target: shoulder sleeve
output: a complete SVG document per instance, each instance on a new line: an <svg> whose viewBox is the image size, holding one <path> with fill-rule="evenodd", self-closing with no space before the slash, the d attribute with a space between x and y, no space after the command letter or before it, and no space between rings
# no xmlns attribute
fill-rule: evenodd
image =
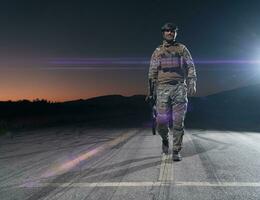
<svg viewBox="0 0 260 200"><path fill-rule="evenodd" d="M157 48L156 48L151 57L149 70L148 75L148 94L151 95L151 92L154 92L150 90L154 87L151 86L153 85L157 85L156 84L158 77L158 68L160 65L160 47L159 47ZM150 85L151 83L152 85Z"/></svg>
<svg viewBox="0 0 260 200"><path fill-rule="evenodd" d="M148 75L148 79L152 79L152 81L156 81L157 80L158 72L158 68L160 65L160 47L156 48L151 57L149 71Z"/></svg>
<svg viewBox="0 0 260 200"><path fill-rule="evenodd" d="M185 45L181 45L183 46L182 56L183 55L184 64L186 65L187 71L187 78L194 78L198 77L196 75L196 71L194 63L191 55L189 51Z"/></svg>

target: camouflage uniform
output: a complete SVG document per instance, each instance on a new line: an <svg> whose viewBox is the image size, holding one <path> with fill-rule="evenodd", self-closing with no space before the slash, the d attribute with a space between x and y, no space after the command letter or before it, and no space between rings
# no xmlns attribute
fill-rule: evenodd
<svg viewBox="0 0 260 200"><path fill-rule="evenodd" d="M156 120L157 122L157 130L163 141L167 140L168 141L169 123L172 119L173 125L173 151L180 151L182 147L182 143L184 132L184 121L187 108L188 99L187 98L187 82L190 80L196 80L196 73L194 64L191 56L188 50L184 44L178 43L174 41L170 42L164 40L162 45L159 46L153 53L151 59L148 78L157 86L156 92L157 96L156 104L157 116Z"/></svg>

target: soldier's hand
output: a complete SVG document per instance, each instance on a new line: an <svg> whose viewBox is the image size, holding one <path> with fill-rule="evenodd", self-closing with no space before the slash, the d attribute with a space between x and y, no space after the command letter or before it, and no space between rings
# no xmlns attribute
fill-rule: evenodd
<svg viewBox="0 0 260 200"><path fill-rule="evenodd" d="M150 102L152 98L152 96L151 95L147 95L145 99L146 102Z"/></svg>
<svg viewBox="0 0 260 200"><path fill-rule="evenodd" d="M152 105L155 104L155 99L152 95L148 95L147 97L146 95L145 101Z"/></svg>
<svg viewBox="0 0 260 200"><path fill-rule="evenodd" d="M194 96L196 92L196 80L194 79L188 79L187 82L187 87L188 91L187 92L188 96Z"/></svg>

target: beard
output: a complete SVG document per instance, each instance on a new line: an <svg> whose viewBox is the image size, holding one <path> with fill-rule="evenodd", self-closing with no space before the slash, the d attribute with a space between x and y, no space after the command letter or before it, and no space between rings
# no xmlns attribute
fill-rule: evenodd
<svg viewBox="0 0 260 200"><path fill-rule="evenodd" d="M175 39L174 35L164 35L164 39L168 42L171 42L175 40Z"/></svg>

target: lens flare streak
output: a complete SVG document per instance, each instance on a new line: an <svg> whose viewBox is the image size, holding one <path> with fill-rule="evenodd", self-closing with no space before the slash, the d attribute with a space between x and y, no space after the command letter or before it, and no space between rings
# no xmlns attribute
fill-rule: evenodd
<svg viewBox="0 0 260 200"><path fill-rule="evenodd" d="M57 58L47 60L47 66L40 68L43 69L53 70L66 69L86 69L90 70L94 69L111 70L116 70L120 69L127 70L143 70L147 69L150 63L150 58L144 57L134 58L128 57L130 58ZM238 69L244 65L249 65L254 66L260 64L260 60L245 60L227 59L211 60L195 59L194 64L199 67L204 66L207 68L212 67L210 66L220 67L221 65L226 67L228 65L235 69Z"/></svg>
<svg viewBox="0 0 260 200"><path fill-rule="evenodd" d="M82 162L104 151L105 150L115 146L125 141L137 133L135 132L129 132L131 133L126 133L111 141L104 144L103 145L82 154L75 158L60 165L57 165L55 166L50 170L45 173L40 177L45 178L58 175L65 173L69 171L78 165Z"/></svg>

